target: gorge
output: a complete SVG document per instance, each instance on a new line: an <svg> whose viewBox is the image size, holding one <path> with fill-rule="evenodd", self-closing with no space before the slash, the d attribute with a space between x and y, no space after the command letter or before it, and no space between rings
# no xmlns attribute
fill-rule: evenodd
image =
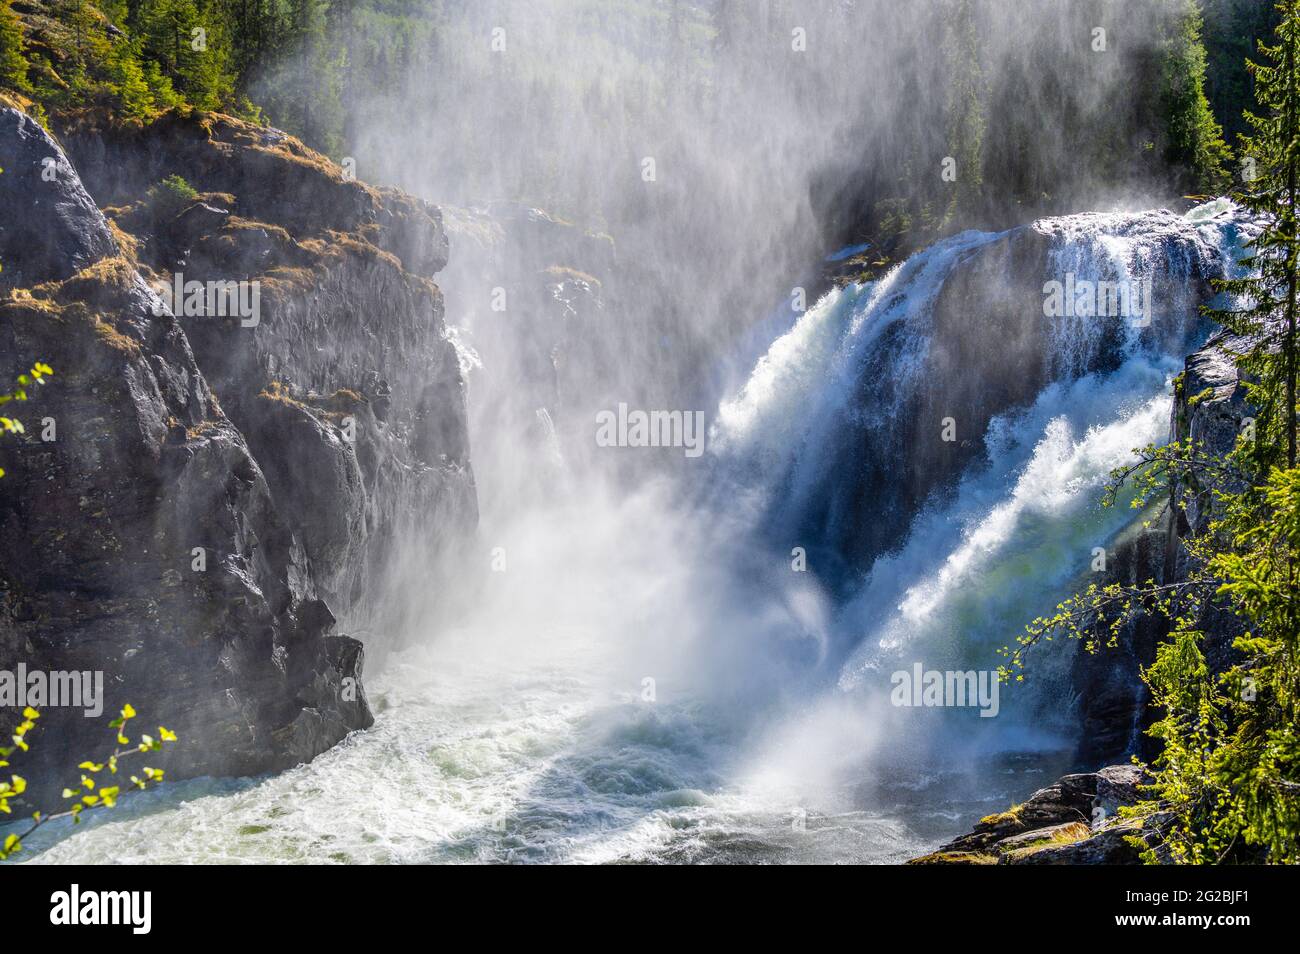
<svg viewBox="0 0 1300 954"><path fill-rule="evenodd" d="M1113 473L1172 441L1227 461L1260 413L1239 358L1255 341L1209 311L1234 305L1269 216L1241 200L1212 136L1209 109L1199 4L1047 1L1019 14L995 2L761 4L639 2L616 14L588 2L420 5L410 16L365 4L338 27L336 57L326 33L238 78L240 95L261 92L281 130L233 93L128 117L122 103L42 95L46 72L74 75L61 20L43 2L13 0L33 57L27 87L0 90L0 375L15 381L36 360L53 368L0 450L0 669L95 674L108 718L127 708L179 737L147 759L167 777L106 810L51 821L23 838L20 860L39 863L1136 863L1167 817L1129 818L1160 752L1149 672L1177 626L1145 608L1093 640L1044 640L1022 680L1002 666L1027 624L1090 587L1188 584L1195 541L1209 537L1219 498L1185 475L1162 494L1107 488ZM44 706L22 759L27 809L55 810L113 732L76 706ZM1194 620L1213 673L1232 668L1243 619L1206 600ZM3 736L30 716L0 699Z"/></svg>
<svg viewBox="0 0 1300 954"><path fill-rule="evenodd" d="M706 482L689 501L673 468L638 489L573 465L583 424L545 377L490 379L494 367L526 368L555 343L491 339L469 324L459 345L441 327L441 294L404 264L436 274L447 248L434 211L348 183L289 139L266 145L236 123L171 131L193 153L237 143L177 219L188 231L143 232L112 280L141 303L120 312L91 259L67 285L45 286L6 306L15 327L44 300L77 308L56 339L20 340L21 350L49 355L55 368L89 364L68 348L75 322L110 323L145 349L168 324L198 406L170 430L160 410L155 474L231 515L211 518L186 498L148 506L139 548L174 566L150 565L177 589L167 609L128 601L104 622L93 665L114 673L108 702L146 708L194 744L168 768L177 781L123 809L102 834L130 857L157 860L221 846L231 857L324 859L781 857L790 852L795 809L829 832L807 848L816 857L888 860L921 853L942 818L970 811L963 776L1009 759L1029 785L1055 757L1065 764L1079 718L1088 721L1094 758L1122 757L1140 701L1135 670L1101 677L1105 656L1042 673L1043 688L1010 689L991 733L946 708L922 725L886 707L892 669L986 668L996 643L1089 570L1095 545L1130 562L1129 517L1095 508L1101 480L1133 447L1168 436L1172 379L1209 331L1196 311L1251 226L1226 202L1178 216L1165 212L1043 220L1005 233L964 233L921 252L876 282L831 291L775 338L741 389L716 396ZM237 260L216 274L262 277L265 307L258 326L153 316L147 285L124 270L168 254L194 274ZM63 441L5 479L75 480L81 496L110 503L122 478L104 465L77 471L96 406L122 385L68 373L54 399ZM1150 322L1045 320L1040 289L1061 262L1096 281L1156 281L1160 306ZM441 588L477 587L475 597L447 613L444 639L408 648L367 635L365 648L388 663L350 710L340 703L340 679L361 677L353 620L436 619ZM275 200L248 198L241 166L284 163L287 182L347 198L354 239L303 220L279 227ZM56 669L85 658L53 640L77 602L61 595L57 617L29 596L9 625ZM473 406L478 379L484 389L535 387L568 443L527 411L483 426L500 405ZM475 534L478 449L487 461L528 456L547 468L493 473L495 509ZM101 834L95 825L65 841L51 828L47 859L97 857ZM210 657L188 636L158 643L163 612L184 632L206 624L223 650ZM355 835L338 834L332 789L370 791L362 804L345 804ZM28 584L44 596L122 584L74 576L56 589L47 575ZM576 314L538 262L557 331ZM8 178L59 147L36 133L33 155L4 158ZM211 572L186 579L193 542L208 544ZM311 762L261 782L184 778L258 773ZM197 832L137 842L131 832L196 824ZM159 673L163 658L188 675L185 697ZM367 847L368 833L397 813L400 831ZM782 553L803 546L813 572L796 572ZM406 804L400 792L434 787L434 804ZM105 653L148 661L141 680ZM202 463L225 441L229 472ZM63 187L80 197L77 175L61 157ZM941 419L955 415L960 441L941 440ZM127 193L117 192L117 217L137 222ZM68 731L71 747L87 737L51 718L45 732ZM101 245L120 256L128 241L104 231ZM900 790L916 791L924 808L894 804ZM345 415L358 419L356 444L342 440ZM197 464L219 498L184 474ZM264 630L225 617L236 605ZM403 232L385 226L395 208L406 216ZM1016 787L979 792L990 806ZM6 202L29 201L34 189L18 187ZM494 548L507 557L501 573L488 564ZM829 766L804 762L838 748ZM884 781L858 792L864 772ZM961 736L961 759L944 741Z"/></svg>

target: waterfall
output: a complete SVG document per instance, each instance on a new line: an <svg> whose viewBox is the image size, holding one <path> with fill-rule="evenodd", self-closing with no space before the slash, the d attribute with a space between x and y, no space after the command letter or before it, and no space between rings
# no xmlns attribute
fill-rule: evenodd
<svg viewBox="0 0 1300 954"><path fill-rule="evenodd" d="M835 289L778 330L742 385L718 397L704 457L629 485L587 465L580 375L559 359L602 327L596 306L558 326L478 314L455 343L470 376L471 442L485 484L482 551L468 619L401 653L368 685L378 722L307 765L268 779L180 782L131 801L107 823L48 829L28 847L40 860L479 861L898 861L930 850L964 821L1004 806L1054 777L1047 758L1069 743L1071 699L1062 646L1022 690L1006 690L994 719L973 708L917 709L890 704L895 672L993 669L996 650L1085 579L1096 547L1109 548L1137 513L1097 506L1105 476L1138 446L1167 438L1171 377L1210 327L1196 312L1252 230L1230 203L1214 202L1189 212L1065 216L998 233L964 232L916 254L873 282ZM1132 315L1081 315L1079 292L1123 282ZM1072 289L1074 306L1051 316L1050 282ZM621 460L648 464L635 448L618 448Z"/></svg>
<svg viewBox="0 0 1300 954"><path fill-rule="evenodd" d="M1181 216L1166 212L1089 214L1042 220L1004 233L962 233L919 253L874 282L832 290L773 342L741 389L721 402L711 440L724 471L763 516L762 535L770 546L806 548L812 572L840 596L831 626L838 691L880 698L889 693L891 673L919 663L932 670L990 670L1028 622L1089 581L1094 562L1139 515L1125 505L1103 510L1099 500L1110 471L1132 459L1133 449L1168 440L1172 377L1210 328L1198 309L1253 232L1231 203L1218 199ZM1045 658L1033 692L1008 693L1011 718L980 720L973 711L894 722L900 734L933 733L959 721L964 748L1064 745L1072 727L1065 669L1072 646ZM1089 314L1099 293L1115 300L1132 290L1125 314ZM1053 282L1072 293L1063 315Z"/></svg>

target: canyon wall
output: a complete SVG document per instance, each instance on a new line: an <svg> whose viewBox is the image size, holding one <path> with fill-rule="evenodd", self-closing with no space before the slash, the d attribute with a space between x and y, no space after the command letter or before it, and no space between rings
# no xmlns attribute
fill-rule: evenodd
<svg viewBox="0 0 1300 954"><path fill-rule="evenodd" d="M163 764L173 776L270 772L310 759L372 719L360 678L365 649L383 651L418 633L450 603L437 571L460 558L478 519L460 362L444 326L442 294L432 278L447 262L447 239L438 210L398 191L369 188L288 136L222 116L168 117L145 129L99 126L90 116L59 130L58 142L18 108L0 111L0 375L9 383L39 359L55 368L53 378L18 407L27 433L5 443L0 493L0 670L103 671L106 714L87 719L79 709L45 707L25 765L37 801L70 780L57 774L110 742L106 721L129 702L149 725L164 724L181 736ZM239 283L246 309L224 317L164 292L180 283ZM168 176L180 176L195 190L154 188ZM419 601L403 598L418 579Z"/></svg>

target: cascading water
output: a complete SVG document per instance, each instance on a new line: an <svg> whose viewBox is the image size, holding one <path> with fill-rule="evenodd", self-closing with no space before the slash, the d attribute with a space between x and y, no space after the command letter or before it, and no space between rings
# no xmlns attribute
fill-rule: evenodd
<svg viewBox="0 0 1300 954"><path fill-rule="evenodd" d="M1040 780L994 758L996 752L1055 751L1068 742L1068 706L1049 670L1039 694L1007 694L996 719L972 710L929 712L890 705L890 674L918 662L930 669L991 669L994 650L1068 591L1132 515L1096 506L1103 479L1132 449L1167 436L1170 378L1206 329L1194 309L1243 236L1233 208L1218 202L1188 214L1072 216L1005 233L963 233L919 254L876 282L832 291L775 340L738 392L721 398L704 467L627 485L577 470L562 437L575 431L527 394L512 428L488 412L474 416L475 466L510 457L505 442L536 432L546 471L564 470L564 479L510 507L529 470L499 484L484 515L485 550L499 551L506 572L484 574L467 620L394 657L370 682L377 725L303 766L273 778L168 784L78 828L52 825L27 843L27 858L44 861L254 861L691 860L896 861L929 849L974 815L1023 795ZM1139 321L1045 317L1043 284L1069 273L1078 281L1152 281L1154 307ZM492 349L470 358L471 405L494 373ZM681 478L707 472L706 493ZM1042 720L1044 696L1061 719Z"/></svg>

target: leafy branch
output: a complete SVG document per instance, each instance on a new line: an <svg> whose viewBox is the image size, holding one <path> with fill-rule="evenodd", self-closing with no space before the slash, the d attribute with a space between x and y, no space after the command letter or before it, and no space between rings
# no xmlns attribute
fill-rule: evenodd
<svg viewBox="0 0 1300 954"><path fill-rule="evenodd" d="M34 385L43 386L46 378L53 375L52 367L37 360L28 372L18 376L15 387L12 391L0 393L0 406L16 401L24 402L28 400L28 388ZM0 433L22 434L26 432L20 420L0 415ZM0 477L4 476L5 470L0 467Z"/></svg>
<svg viewBox="0 0 1300 954"><path fill-rule="evenodd" d="M38 811L33 813L31 822L25 830L7 836L0 848L0 861L6 860L22 849L23 841L43 826L54 820L71 817L75 825L80 822L82 814L88 810L112 808L116 805L122 790L121 784L104 785L109 779L100 775L116 776L121 760L161 750L164 745L177 741L177 735L160 725L157 738L143 733L135 744L126 734L127 723L137 715L132 706L128 703L108 726L116 730L115 748L102 762L84 761L77 765L82 774L78 786L64 788L61 797L69 802L63 810L47 815ZM24 720L14 730L12 747L0 747L0 768L9 767L9 758L15 750L30 751L26 736L35 726L40 713L28 706L24 711ZM27 781L14 773L8 782L0 781L0 813L12 814L11 800L20 796L27 790ZM142 790L163 780L164 771L146 765L141 767L141 775L129 775L130 787Z"/></svg>

